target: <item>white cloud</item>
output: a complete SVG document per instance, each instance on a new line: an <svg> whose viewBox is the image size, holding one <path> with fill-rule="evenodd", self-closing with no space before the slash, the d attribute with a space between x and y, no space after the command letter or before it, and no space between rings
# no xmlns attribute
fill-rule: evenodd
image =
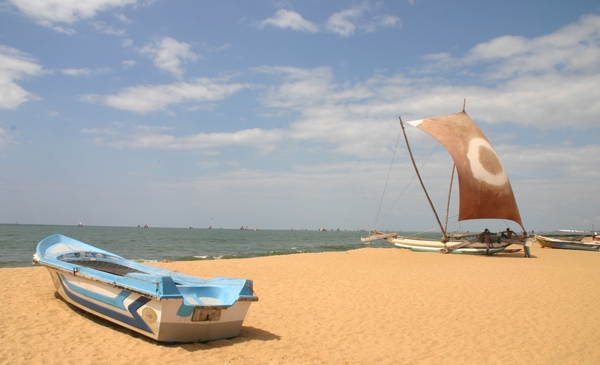
<svg viewBox="0 0 600 365"><path fill-rule="evenodd" d="M92 74L92 70L88 68L83 68L79 69L65 69L61 70L62 73L67 75L74 76L89 76Z"/></svg>
<svg viewBox="0 0 600 365"><path fill-rule="evenodd" d="M231 45L230 43L225 43L219 46L214 46L209 44L205 42L204 41L201 45L201 49L205 52L210 53L214 53L223 51L228 49L232 46Z"/></svg>
<svg viewBox="0 0 600 365"><path fill-rule="evenodd" d="M67 34L68 35L72 35L76 33L76 31L75 30L71 28L67 28L62 26L50 26L53 30L59 33ZM45 25L47 24L43 24L41 25Z"/></svg>
<svg viewBox="0 0 600 365"><path fill-rule="evenodd" d="M71 68L69 69L64 69L60 70L60 72L66 75L78 77L76 76L92 76L112 71L108 68L105 68L93 70L88 68Z"/></svg>
<svg viewBox="0 0 600 365"><path fill-rule="evenodd" d="M111 35L115 35L120 36L125 34L125 30L123 29L118 29L113 26L108 24L104 22L96 21L97 22L92 22L92 25L95 30L101 33Z"/></svg>
<svg viewBox="0 0 600 365"><path fill-rule="evenodd" d="M309 70L291 67L262 66L253 69L258 72L277 75L282 77L284 82L274 87L269 88L261 100L269 107L298 109L316 103L321 104L328 93L328 89L332 86L333 73L329 67L321 67Z"/></svg>
<svg viewBox="0 0 600 365"><path fill-rule="evenodd" d="M15 81L27 76L34 76L39 75L42 71L42 67L35 62L29 55L14 48L0 45L0 108L5 109L15 109L21 104L26 102L35 96L21 87Z"/></svg>
<svg viewBox="0 0 600 365"><path fill-rule="evenodd" d="M401 19L395 16L387 14L381 15L376 15L369 19L365 15L372 10L368 6L364 5L340 11L330 16L326 26L328 30L339 35L346 37L352 36L357 29L369 33L373 33L383 27L401 27Z"/></svg>
<svg viewBox="0 0 600 365"><path fill-rule="evenodd" d="M343 36L347 37L353 34L356 27L355 23L358 18L364 13L364 8L360 7L355 7L355 8L344 10L337 13L331 15L327 22L327 29L333 32Z"/></svg>
<svg viewBox="0 0 600 365"><path fill-rule="evenodd" d="M134 60L125 60L123 61L122 62L123 68L126 69L130 67L132 67L136 65L138 63Z"/></svg>
<svg viewBox="0 0 600 365"><path fill-rule="evenodd" d="M62 28L61 26L55 26L56 23L64 23L71 24L83 19L93 18L99 12L113 8L117 8L136 3L136 0L89 0L85 1L75 0L8 0L17 8L26 15L32 18L39 24L53 28L58 31L70 33L72 30Z"/></svg>
<svg viewBox="0 0 600 365"><path fill-rule="evenodd" d="M261 24L262 26L271 25L281 28L288 28L293 30L309 32L314 33L319 31L319 27L311 22L307 20L303 19L301 15L293 11L282 9L278 10L274 17L264 20Z"/></svg>
<svg viewBox="0 0 600 365"><path fill-rule="evenodd" d="M144 47L140 50L141 53L149 56L157 67L172 74L174 76L180 79L183 76L182 63L189 60L196 60L199 56L194 53L190 50L190 45L184 42L179 42L170 37L164 37L159 41Z"/></svg>
<svg viewBox="0 0 600 365"><path fill-rule="evenodd" d="M183 82L172 84L162 85L136 86L127 88L115 95L102 96L96 95L86 95L82 97L83 100L93 102L100 101L111 107L141 113L145 113L157 111L164 111L170 106L185 103L203 103L221 100L236 92L248 87L248 85L236 83L229 84L211 80L206 78L198 78L190 82Z"/></svg>
<svg viewBox="0 0 600 365"><path fill-rule="evenodd" d="M97 12L113 7L121 7L126 5L135 3L135 0L103 0L87 1L65 0L8 0L24 13L41 21L73 23L81 19L90 18L96 15Z"/></svg>
<svg viewBox="0 0 600 365"><path fill-rule="evenodd" d="M17 144L17 143L12 135L6 130L2 128L0 128L0 150L1 150L7 147L12 144Z"/></svg>
<svg viewBox="0 0 600 365"><path fill-rule="evenodd" d="M254 70L281 76L282 82L265 90L261 100L264 105L275 110L295 110L301 114L290 124L289 131L291 140L324 142L334 150L347 155L372 156L382 151L376 144L365 141L364 136L368 135L374 141L384 140L394 129L390 116L400 116L411 119L444 114L460 110L463 98L468 98L467 111L482 123L510 123L547 130L565 128L597 128L600 115L600 65L597 61L600 44L600 16L585 16L578 23L563 28L551 34L539 38L503 37L473 47L463 59L457 59L447 56L443 60L454 62L453 67L468 65L473 67L486 66L481 74L470 71L471 75L460 84L454 84L441 76L437 78L397 75L389 77L377 75L364 82L337 84L330 69L325 67L307 70L284 67L261 67ZM495 84L489 85L480 81L494 74ZM507 53L500 53L497 49L504 49ZM438 58L434 65L441 65ZM520 63L512 65L516 58Z"/></svg>
<svg viewBox="0 0 600 365"><path fill-rule="evenodd" d="M114 14L114 17L121 21L121 22L129 24L131 21L128 17L123 14Z"/></svg>
<svg viewBox="0 0 600 365"><path fill-rule="evenodd" d="M133 45L133 40L129 39L124 39L120 42L122 47L129 47Z"/></svg>
<svg viewBox="0 0 600 365"><path fill-rule="evenodd" d="M463 58L455 58L448 54L438 54L426 56L428 60L432 62L429 70L444 70L467 67L474 65L484 66L489 68L488 72L484 73L485 77L491 79L506 79L534 73L560 72L579 73L597 72L600 68L600 36L600 15L585 15L577 23L566 26L550 34L534 38L529 38L514 36L502 36L474 46Z"/></svg>
<svg viewBox="0 0 600 365"><path fill-rule="evenodd" d="M398 26L401 22L400 18L390 15L385 15L381 16L378 16L374 17L374 18L379 25L383 26Z"/></svg>
<svg viewBox="0 0 600 365"><path fill-rule="evenodd" d="M600 106L597 102L600 98L600 70L591 62L580 61L568 67L535 68L517 74L510 72L491 86L481 82L481 76L474 73L473 81L455 85L445 79L397 74L389 76L377 74L365 81L337 83L331 69L327 67L304 69L286 66L256 66L253 71L277 76L281 80L274 85L263 87L259 100L265 108L258 113L287 116L291 119L287 128L269 129L246 129L241 132L204 134L178 137L159 131L145 137L157 146L196 146L200 148L215 148L235 144L259 148L261 140L270 140L269 147L326 148L342 155L366 158L390 153L381 141L388 141L397 131L395 117L402 116L404 120L444 114L460 110L463 98L468 98L467 111L479 122L513 124L546 130L567 127L584 128L597 128ZM119 94L97 98L112 107L143 113L166 109L172 105L187 103L202 103L220 100L248 86L241 84L228 84L206 79L199 79L192 83L178 83L170 85L141 86L125 89ZM546 44L535 48L536 59L549 59L549 64L555 64L557 43L568 49L586 47L582 52L594 54L600 39L600 32L594 32L592 17L584 17L581 22L540 38L502 38L497 40L513 55L524 54L527 50L521 44ZM456 64L489 65L483 72L487 75L506 67L504 62L489 64L490 59L509 59L486 45L494 44L495 40L471 48L464 59L452 59ZM152 146L138 139L131 145ZM562 39L550 43L548 39Z"/></svg>
<svg viewBox="0 0 600 365"><path fill-rule="evenodd" d="M214 149L226 146L244 146L253 147L262 151L269 151L273 149L276 143L285 139L285 134L278 129L266 130L258 128L249 129L228 133L201 133L185 136L176 136L172 132L173 127L136 126L131 133L123 133L120 124L112 128L97 130L83 129L82 133L95 136L93 142L99 144L106 144L112 147L119 148L154 149L177 150L205 150L205 153L215 154ZM108 141L106 136L111 137Z"/></svg>
<svg viewBox="0 0 600 365"><path fill-rule="evenodd" d="M363 5L340 11L331 15L324 26L324 28L333 33L346 37L353 35L357 29L366 32L371 33L382 27L401 27L401 21L398 17L386 14L382 15L376 15L369 19L365 19L364 14L372 10L367 5ZM281 9L272 17L261 22L261 26L271 25L280 28L286 28L294 30L315 33L320 32L322 27L310 21L305 19L299 14L293 11Z"/></svg>

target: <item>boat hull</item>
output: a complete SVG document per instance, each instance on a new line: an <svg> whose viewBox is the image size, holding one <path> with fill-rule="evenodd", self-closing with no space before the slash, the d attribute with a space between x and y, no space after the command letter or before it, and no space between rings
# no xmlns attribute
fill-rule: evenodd
<svg viewBox="0 0 600 365"><path fill-rule="evenodd" d="M472 243L455 249L451 249L454 244L445 244L441 241L421 239L414 239L406 237L397 237L395 238L386 238L386 240L397 247L407 249L418 252L439 252L455 254L491 255L501 252L510 244L500 243L502 244L495 243L488 249L484 243Z"/></svg>
<svg viewBox="0 0 600 365"><path fill-rule="evenodd" d="M536 235L535 238L541 247L545 248L564 249L573 250L596 251L600 251L600 242L594 241L589 242L591 243L585 243L580 241L564 240Z"/></svg>
<svg viewBox="0 0 600 365"><path fill-rule="evenodd" d="M67 302L85 311L155 340L163 342L201 342L234 337L240 333L244 319L252 302L258 300L252 290L252 281L244 279L215 278L203 279L130 261L121 257L60 235L55 235L40 243L33 261L48 270L58 294Z"/></svg>
<svg viewBox="0 0 600 365"><path fill-rule="evenodd" d="M137 293L117 288L101 282L79 277L50 268L47 268L58 293L65 301L81 309L104 319L161 342L200 342L234 337L240 334L243 321L250 306L251 301L237 302L227 309L220 309L220 318L216 321L206 321L198 322L192 321L193 311L182 309L186 307L181 299L160 300L150 299Z"/></svg>

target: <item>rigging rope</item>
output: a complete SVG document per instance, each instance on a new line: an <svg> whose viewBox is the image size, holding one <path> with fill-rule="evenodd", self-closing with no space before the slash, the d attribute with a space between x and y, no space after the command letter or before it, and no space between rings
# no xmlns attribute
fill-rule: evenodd
<svg viewBox="0 0 600 365"><path fill-rule="evenodd" d="M398 197L390 207L382 219L382 220L386 220L385 219L392 209L402 196L407 189L412 183L417 176L415 174L408 183ZM420 168L421 171L425 165L437 149L439 145L438 143L431 152L430 154L427 158L422 164Z"/></svg>
<svg viewBox="0 0 600 365"><path fill-rule="evenodd" d="M376 217L373 229L376 229L382 205L385 195L390 176L399 142L401 134L401 127L399 131L391 161L386 180L382 194ZM382 221L384 220L401 197L414 180L416 178L416 174L415 174L388 210L383 217ZM440 144L438 143L428 156L426 160L422 163L421 168L422 169L437 149Z"/></svg>
<svg viewBox="0 0 600 365"><path fill-rule="evenodd" d="M401 133L400 135L401 130L399 130L395 146L387 176L382 195L375 220L373 229L376 229L380 211L382 205L390 175L397 149L400 138Z"/></svg>

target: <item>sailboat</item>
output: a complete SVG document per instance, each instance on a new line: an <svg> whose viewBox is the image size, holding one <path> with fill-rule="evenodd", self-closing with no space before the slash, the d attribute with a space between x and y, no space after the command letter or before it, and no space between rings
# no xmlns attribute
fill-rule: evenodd
<svg viewBox="0 0 600 365"><path fill-rule="evenodd" d="M430 239L401 236L396 233L386 233L371 229L369 236L360 238L364 242L383 239L398 247L415 251L470 254L485 254L490 255L503 251L512 244L524 246L525 255L529 257L529 247L532 241L528 239L507 174L489 140L464 110L464 103L463 110L458 113L406 122L399 118L406 145L415 171L441 230L442 235L441 239ZM450 154L454 162L446 212L446 223L443 225L426 189L412 154L404 126L405 122L429 134L445 147ZM513 221L521 227L523 234L518 234L508 230L504 232L491 232L486 228L482 233L448 233L447 226L450 197L455 169L458 176L459 190L459 208L458 221L477 219L504 219Z"/></svg>

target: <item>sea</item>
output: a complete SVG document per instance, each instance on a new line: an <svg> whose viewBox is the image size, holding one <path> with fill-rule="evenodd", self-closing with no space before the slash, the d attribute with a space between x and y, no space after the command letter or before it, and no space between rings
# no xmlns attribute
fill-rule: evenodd
<svg viewBox="0 0 600 365"><path fill-rule="evenodd" d="M137 262L166 260L173 261L185 261L241 258L321 252L348 251L366 247L365 243L361 242L360 237L369 234L363 231L329 230L325 231L313 230L277 230L182 228L73 226L36 225L20 224L0 224L0 268L31 266L31 259L36 250L37 244L43 239L54 234L62 234ZM388 242L380 240L368 243L372 247L394 248Z"/></svg>

